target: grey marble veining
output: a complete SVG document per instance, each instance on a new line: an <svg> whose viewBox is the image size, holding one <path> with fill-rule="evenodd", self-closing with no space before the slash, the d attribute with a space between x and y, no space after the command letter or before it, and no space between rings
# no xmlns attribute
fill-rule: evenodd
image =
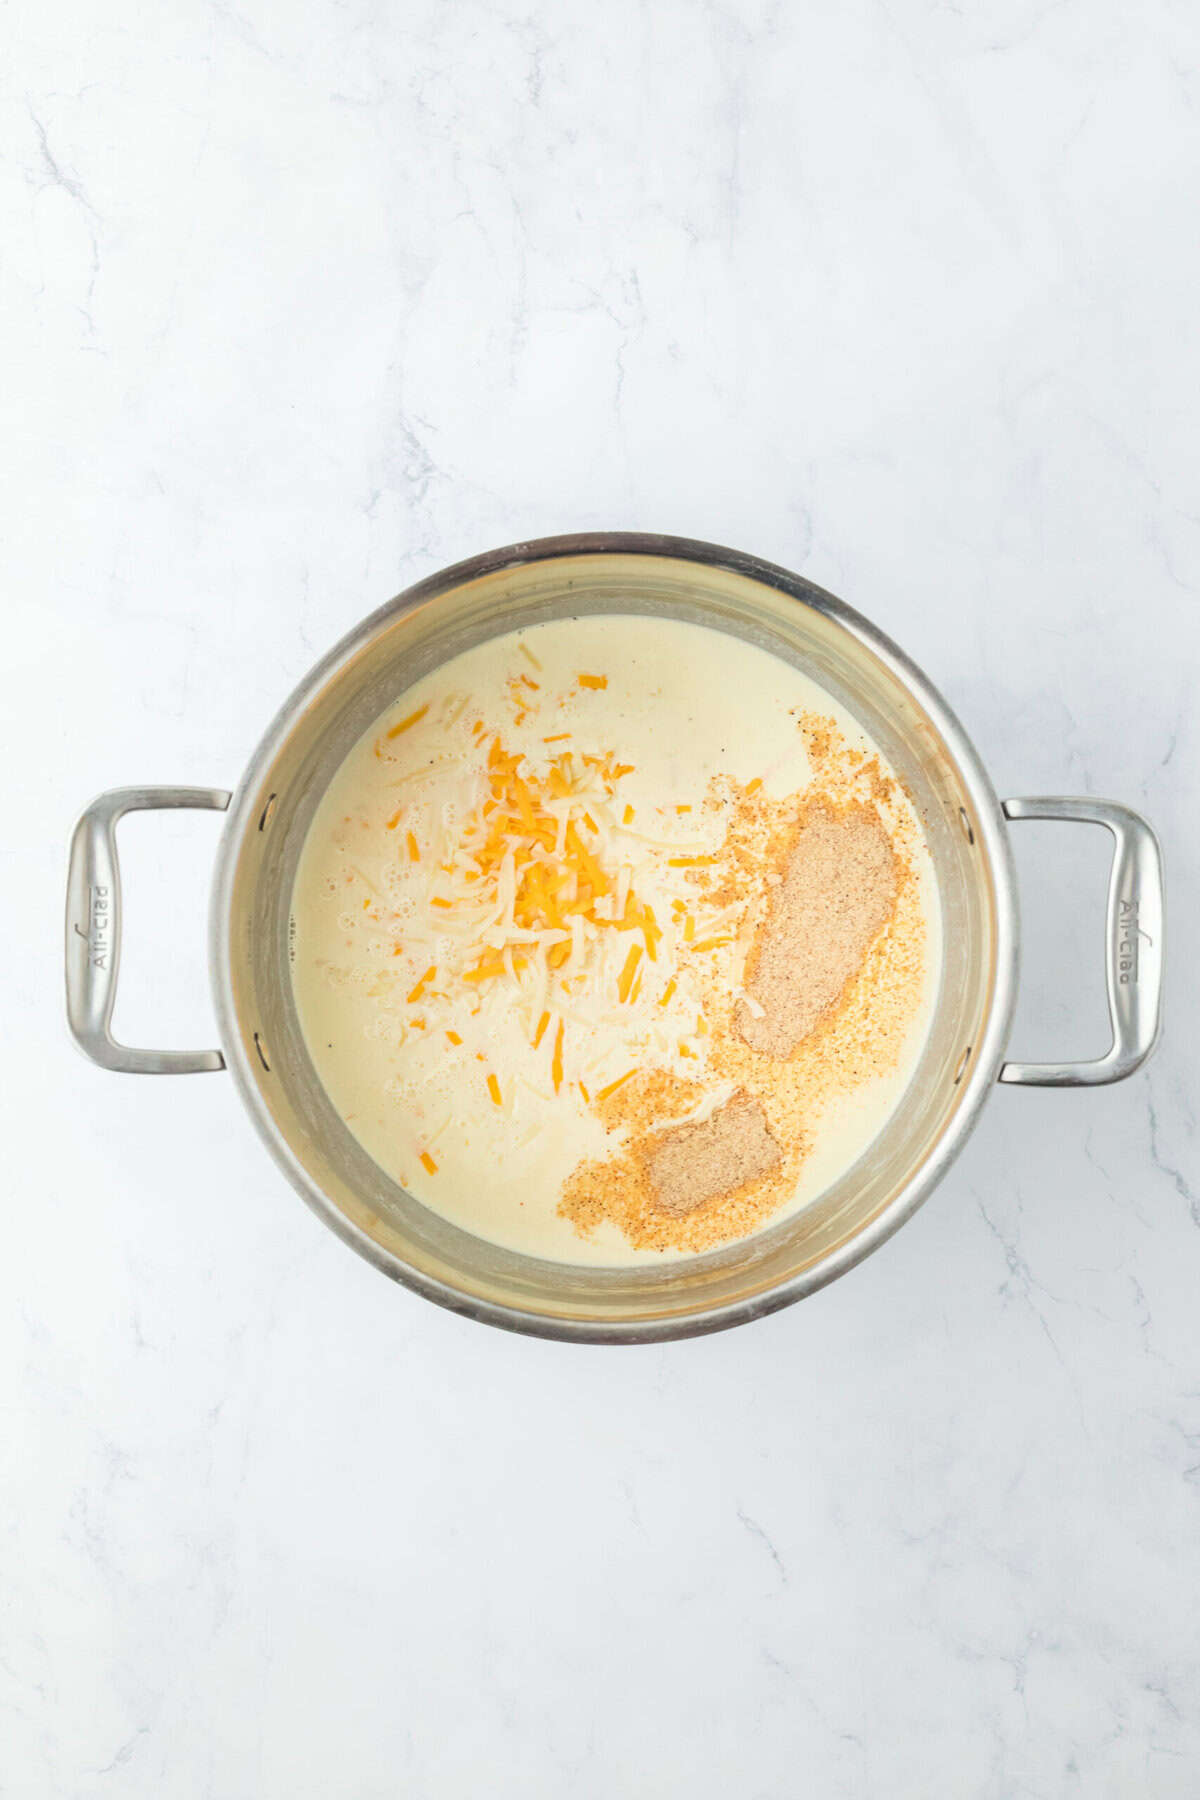
<svg viewBox="0 0 1200 1800"><path fill-rule="evenodd" d="M1172 5L737 5L201 4L99 10L72 1L8 14L2 106L6 406L6 936L0 1502L0 1790L25 1797L595 1796L1191 1797L1200 1764L1200 1171L1196 1127L1196 746L1200 576L1196 197L1200 180L1200 13ZM1171 941L1165 1038L1150 1068L1118 1089L997 1093L952 1176L890 1246L830 1290L754 1328L694 1343L621 1353L514 1340L437 1313L353 1259L276 1178L222 1076L142 1082L92 1070L68 1047L61 1015L61 887L71 819L100 787L155 780L231 786L274 706L336 636L407 582L463 554L530 535L612 525L732 542L802 570L874 618L923 664L967 723L1004 793L1103 793L1144 808L1164 837ZM127 823L128 955L117 1026L145 1042L211 1042L201 940L213 821L157 818ZM1030 945L1014 1053L1032 1058L1100 1051L1101 851L1064 830L1030 826L1018 847Z"/></svg>

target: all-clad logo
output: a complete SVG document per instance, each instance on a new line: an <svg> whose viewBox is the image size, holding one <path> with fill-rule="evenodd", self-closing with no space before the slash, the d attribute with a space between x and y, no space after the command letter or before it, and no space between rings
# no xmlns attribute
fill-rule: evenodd
<svg viewBox="0 0 1200 1800"><path fill-rule="evenodd" d="M1143 938L1152 946L1153 940L1138 925L1138 901L1122 899L1119 904L1120 910L1117 927L1117 959L1118 977L1120 985L1136 984L1138 978L1139 956L1139 939Z"/></svg>
<svg viewBox="0 0 1200 1800"><path fill-rule="evenodd" d="M108 970L111 951L111 931L112 921L110 891L108 885L94 885L90 890L90 931L86 933L76 924L75 931L87 941L90 961L95 968Z"/></svg>

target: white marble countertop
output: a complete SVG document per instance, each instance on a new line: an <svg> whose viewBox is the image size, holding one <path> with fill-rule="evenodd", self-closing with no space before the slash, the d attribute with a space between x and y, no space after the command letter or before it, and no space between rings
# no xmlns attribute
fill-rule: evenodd
<svg viewBox="0 0 1200 1800"><path fill-rule="evenodd" d="M10 13L3 96L3 333L7 353L5 990L0 1525L0 1791L28 1800L706 1797L1194 1796L1200 1757L1200 1189L1195 1128L1197 785L1200 14L1171 4L736 5L206 4L103 8L72 1ZM268 1163L225 1077L141 1082L92 1069L69 1046L61 1011L61 903L66 839L78 807L102 787L150 780L232 785L275 705L336 636L412 579L471 552L526 536L600 526L682 532L763 553L833 589L903 642L960 711L1003 791L1104 793L1144 808L1164 837L1174 935L1165 1038L1149 1069L1109 1091L998 1091L952 1175L892 1244L833 1288L757 1326L692 1343L620 1352L518 1340L444 1314L384 1281L311 1217ZM210 1040L202 932L215 819L130 820L124 1033L159 1044ZM1030 945L1014 1051L1036 1057L1101 1050L1102 834L1029 825L1017 844Z"/></svg>

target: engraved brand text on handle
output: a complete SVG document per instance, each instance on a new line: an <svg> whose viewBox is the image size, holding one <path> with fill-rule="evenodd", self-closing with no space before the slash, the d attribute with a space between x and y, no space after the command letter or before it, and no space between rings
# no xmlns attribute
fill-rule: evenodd
<svg viewBox="0 0 1200 1800"><path fill-rule="evenodd" d="M109 886L105 885L94 885L90 891L90 918L89 957L93 966L100 969L108 969L111 949L111 925L112 921Z"/></svg>
<svg viewBox="0 0 1200 1800"><path fill-rule="evenodd" d="M1122 899L1117 924L1117 943L1116 947L1118 978L1120 985L1137 984L1139 971L1139 940L1144 939L1149 944L1153 945L1153 939L1138 925L1138 901Z"/></svg>

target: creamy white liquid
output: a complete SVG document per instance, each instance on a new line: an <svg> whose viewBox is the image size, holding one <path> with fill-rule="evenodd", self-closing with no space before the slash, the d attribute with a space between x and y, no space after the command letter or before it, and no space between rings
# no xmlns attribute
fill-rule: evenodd
<svg viewBox="0 0 1200 1800"><path fill-rule="evenodd" d="M556 1211L564 1182L583 1158L605 1158L615 1147L588 1101L634 1066L661 1065L694 1080L704 1076L705 1041L694 1034L698 994L682 968L666 1005L660 1004L676 962L672 901L689 900L685 869L664 868L664 843L685 859L718 849L721 818L701 814L709 778L728 775L780 799L803 792L811 775L797 714L832 716L850 745L877 756L877 747L823 689L783 661L726 634L672 620L623 615L557 621L496 638L463 654L407 690L349 753L319 806L300 859L294 890L294 987L309 1052L333 1103L374 1160L421 1201L463 1228L519 1251L577 1264L633 1264L680 1253L634 1248L611 1223L585 1238ZM439 862L452 862L464 820L487 794L481 759L496 731L506 749L543 773L555 755L611 757L630 768L592 808L609 854L665 927L656 962L640 961L641 987L623 1006L615 998L632 937L614 929L597 934L577 994L564 995L538 967L471 986L447 972L463 966L461 874L446 880L454 905L430 909ZM895 1070L837 1098L813 1124L814 1142L792 1200L770 1223L816 1198L875 1138L900 1100L924 1041L941 968L936 888L922 840L916 861L926 928L926 987ZM564 1023L561 1091L551 1081L553 1038L560 1018ZM539 1018L549 1009L555 1022L534 1046ZM606 681L604 688L580 686L580 673Z"/></svg>

